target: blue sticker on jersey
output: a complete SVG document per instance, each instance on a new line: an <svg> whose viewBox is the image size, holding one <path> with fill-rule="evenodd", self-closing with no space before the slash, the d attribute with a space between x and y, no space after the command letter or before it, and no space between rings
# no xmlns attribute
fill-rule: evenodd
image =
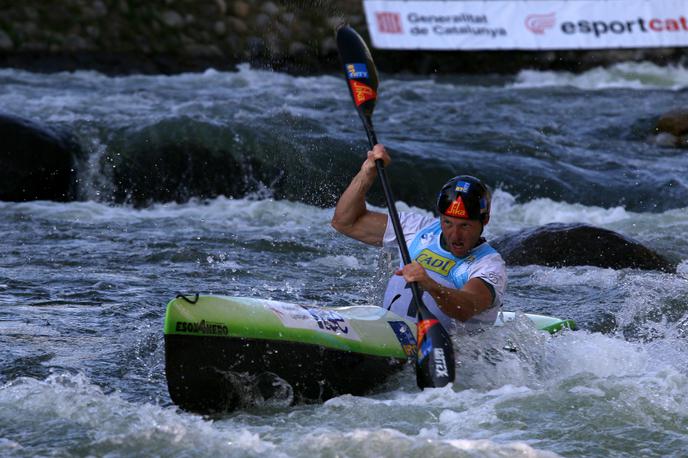
<svg viewBox="0 0 688 458"><path fill-rule="evenodd" d="M345 68L348 79L355 79L368 78L368 73L366 64L362 63L354 63L352 64L346 64Z"/></svg>

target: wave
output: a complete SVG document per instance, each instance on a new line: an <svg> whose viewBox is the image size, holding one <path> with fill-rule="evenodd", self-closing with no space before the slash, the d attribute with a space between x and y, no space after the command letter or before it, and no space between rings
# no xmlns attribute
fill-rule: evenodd
<svg viewBox="0 0 688 458"><path fill-rule="evenodd" d="M158 202L182 202L195 198L262 196L330 207L360 167L367 149L365 136L341 79L335 76L299 77L242 67L235 73L208 71L204 73L163 76L109 77L92 72L62 73L48 76L13 70L0 70L0 82L7 90L0 95L2 110L73 132L88 157L78 168L79 199L146 206ZM501 187L522 202L542 198L607 208L621 205L631 211L660 213L672 208L683 208L688 200L688 185L678 172L686 168L686 154L652 143L653 119L661 113L656 107L671 108L676 98L671 88L686 86L688 71L678 66L669 71L669 84L652 82L669 70L650 64L623 64L578 75L566 73L524 72L515 86L491 81L478 88L474 80L388 78L381 83L379 104L375 120L381 141L385 142L395 159L388 172L397 199L422 208L432 208L437 186L458 173L477 175L495 188ZM575 90L514 90L519 87L576 86L601 89L600 74L604 81L630 81L637 74L646 88L659 87L651 108L637 91L607 91L594 98ZM371 191L371 201L382 206L383 194L378 186Z"/></svg>
<svg viewBox="0 0 688 458"><path fill-rule="evenodd" d="M547 71L521 70L516 77L516 81L508 86L515 88L539 88L567 86L585 90L620 89L653 90L660 89L678 91L688 88L688 68L678 65L659 66L649 62L627 62L614 64L608 67L602 67L591 69L579 74L562 71Z"/></svg>
<svg viewBox="0 0 688 458"><path fill-rule="evenodd" d="M311 205L298 201L267 198L260 193L240 198L230 198L223 196L205 199L194 198L182 203L155 203L141 208L130 205L117 205L96 201L82 201L63 203L40 201L18 203L0 202L0 210L13 218L43 220L47 223L58 222L87 225L94 224L111 224L124 225L156 220L170 227L185 224L201 225L248 234L256 230L264 235L288 231L293 234L309 234L325 238L333 236L329 224L334 208ZM583 223L612 230L634 238L660 252L671 253L680 260L688 260L688 241L681 235L688 232L688 207L667 210L661 213L632 211L623 206L599 207L540 198L519 202L517 197L498 187L493 194L491 222L486 228L487 238L495 238L510 232L553 223ZM400 211L413 211L431 215L431 210L399 200L396 207ZM334 262L347 264L351 268L357 268L356 260L324 258L320 262L327 263ZM371 203L370 209L386 213L384 207Z"/></svg>

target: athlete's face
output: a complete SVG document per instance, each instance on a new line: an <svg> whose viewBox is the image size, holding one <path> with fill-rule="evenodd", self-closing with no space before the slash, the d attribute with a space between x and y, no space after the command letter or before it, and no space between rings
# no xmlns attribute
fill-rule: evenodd
<svg viewBox="0 0 688 458"><path fill-rule="evenodd" d="M441 221L441 228L447 245L447 249L453 254L458 257L466 256L470 250L476 246L480 238L482 231L482 225L480 221L451 217L442 214L440 221Z"/></svg>

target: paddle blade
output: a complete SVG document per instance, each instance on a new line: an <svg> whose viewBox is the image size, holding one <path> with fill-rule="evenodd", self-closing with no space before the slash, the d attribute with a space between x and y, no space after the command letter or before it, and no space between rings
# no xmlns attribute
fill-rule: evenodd
<svg viewBox="0 0 688 458"><path fill-rule="evenodd" d="M378 74L370 52L362 37L353 29L347 25L342 25L337 29L336 36L337 46L352 99L360 114L368 120L371 119L377 101Z"/></svg>
<svg viewBox="0 0 688 458"><path fill-rule="evenodd" d="M425 313L420 313L417 329L416 377L418 387L422 389L429 387L442 387L455 380L455 362L453 344L448 332L430 312L425 309Z"/></svg>

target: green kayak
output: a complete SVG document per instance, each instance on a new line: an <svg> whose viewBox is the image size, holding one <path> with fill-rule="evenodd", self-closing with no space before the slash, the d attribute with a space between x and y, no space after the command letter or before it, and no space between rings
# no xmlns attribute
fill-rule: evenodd
<svg viewBox="0 0 688 458"><path fill-rule="evenodd" d="M380 385L406 365L416 348L416 328L415 323L377 306L324 307L289 303L248 297L200 296L189 297L180 295L168 303L164 327L166 376L172 402L186 410L202 413L225 412L244 406L257 397L269 397L277 390L288 390L294 402L322 401L341 394L364 395ZM562 328L575 328L573 321L538 315L526 315L538 329L554 332ZM515 313L502 312L494 325L499 326L515 318Z"/></svg>

